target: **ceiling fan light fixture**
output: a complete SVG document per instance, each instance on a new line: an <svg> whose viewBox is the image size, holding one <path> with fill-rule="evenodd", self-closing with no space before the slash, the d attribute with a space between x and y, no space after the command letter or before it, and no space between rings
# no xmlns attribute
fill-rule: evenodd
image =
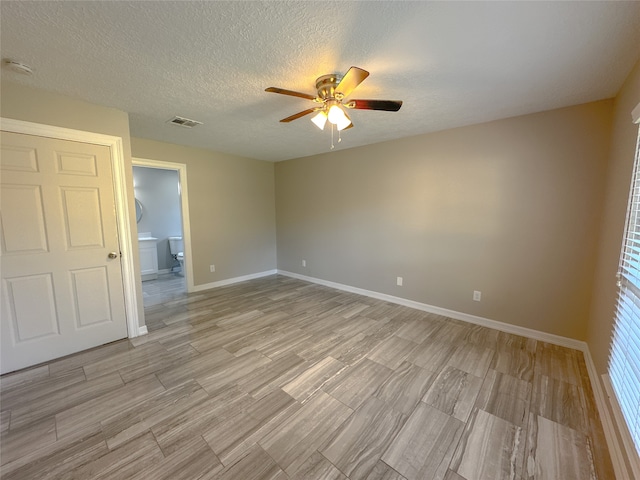
<svg viewBox="0 0 640 480"><path fill-rule="evenodd" d="M328 119L330 123L337 125L342 122L343 122L346 115L344 111L337 103L333 103L330 107L328 111Z"/></svg>
<svg viewBox="0 0 640 480"><path fill-rule="evenodd" d="M323 130L327 121L328 117L326 112L324 110L320 110L316 115L311 118L311 121L321 130Z"/></svg>
<svg viewBox="0 0 640 480"><path fill-rule="evenodd" d="M338 104L335 104L330 107L328 114L328 118L329 122L335 125L338 131L340 131L348 127L352 123L350 119L346 113Z"/></svg>

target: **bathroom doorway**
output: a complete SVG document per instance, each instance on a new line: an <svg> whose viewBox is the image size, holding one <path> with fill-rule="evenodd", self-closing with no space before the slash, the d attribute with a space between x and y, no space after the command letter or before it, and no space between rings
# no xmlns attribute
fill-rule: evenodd
<svg viewBox="0 0 640 480"><path fill-rule="evenodd" d="M163 304L184 297L193 287L193 277L191 271L191 264L187 190L186 185L186 165L145 159L134 158L132 163L138 228L138 239L142 280L143 303L145 308Z"/></svg>

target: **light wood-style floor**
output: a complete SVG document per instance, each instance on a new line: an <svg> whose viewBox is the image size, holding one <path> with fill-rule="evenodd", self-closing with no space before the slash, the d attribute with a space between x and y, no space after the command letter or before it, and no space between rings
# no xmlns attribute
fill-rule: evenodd
<svg viewBox="0 0 640 480"><path fill-rule="evenodd" d="M186 281L184 277L174 273L165 273L159 275L157 279L142 282L143 302L145 308L157 305L180 298L184 297L186 290Z"/></svg>
<svg viewBox="0 0 640 480"><path fill-rule="evenodd" d="M108 345L1 378L2 479L236 479L240 480L331 479L403 480L432 479L614 479L614 475L581 352L280 276L273 276L175 299L146 310L149 335Z"/></svg>

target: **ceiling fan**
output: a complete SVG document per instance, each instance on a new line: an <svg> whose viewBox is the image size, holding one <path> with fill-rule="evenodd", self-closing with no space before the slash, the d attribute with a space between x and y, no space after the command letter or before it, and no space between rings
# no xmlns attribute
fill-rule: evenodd
<svg viewBox="0 0 640 480"><path fill-rule="evenodd" d="M369 76L369 72L353 65L342 78L337 74L329 74L318 77L316 81L317 96L307 94L275 87L269 87L264 91L303 98L313 101L321 105L300 112L283 119L279 121L287 123L312 113L317 112L311 120L318 128L323 129L327 121L336 127L338 131L354 127L345 109L379 110L386 111L398 111L402 105L402 101L382 100L345 100L353 90Z"/></svg>

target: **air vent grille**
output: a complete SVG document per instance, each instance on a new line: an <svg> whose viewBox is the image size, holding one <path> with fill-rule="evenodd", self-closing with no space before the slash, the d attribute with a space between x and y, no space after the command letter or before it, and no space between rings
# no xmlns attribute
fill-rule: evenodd
<svg viewBox="0 0 640 480"><path fill-rule="evenodd" d="M202 122L197 121L178 116L176 116L166 122L168 123L187 128L191 128L198 125L202 125Z"/></svg>

